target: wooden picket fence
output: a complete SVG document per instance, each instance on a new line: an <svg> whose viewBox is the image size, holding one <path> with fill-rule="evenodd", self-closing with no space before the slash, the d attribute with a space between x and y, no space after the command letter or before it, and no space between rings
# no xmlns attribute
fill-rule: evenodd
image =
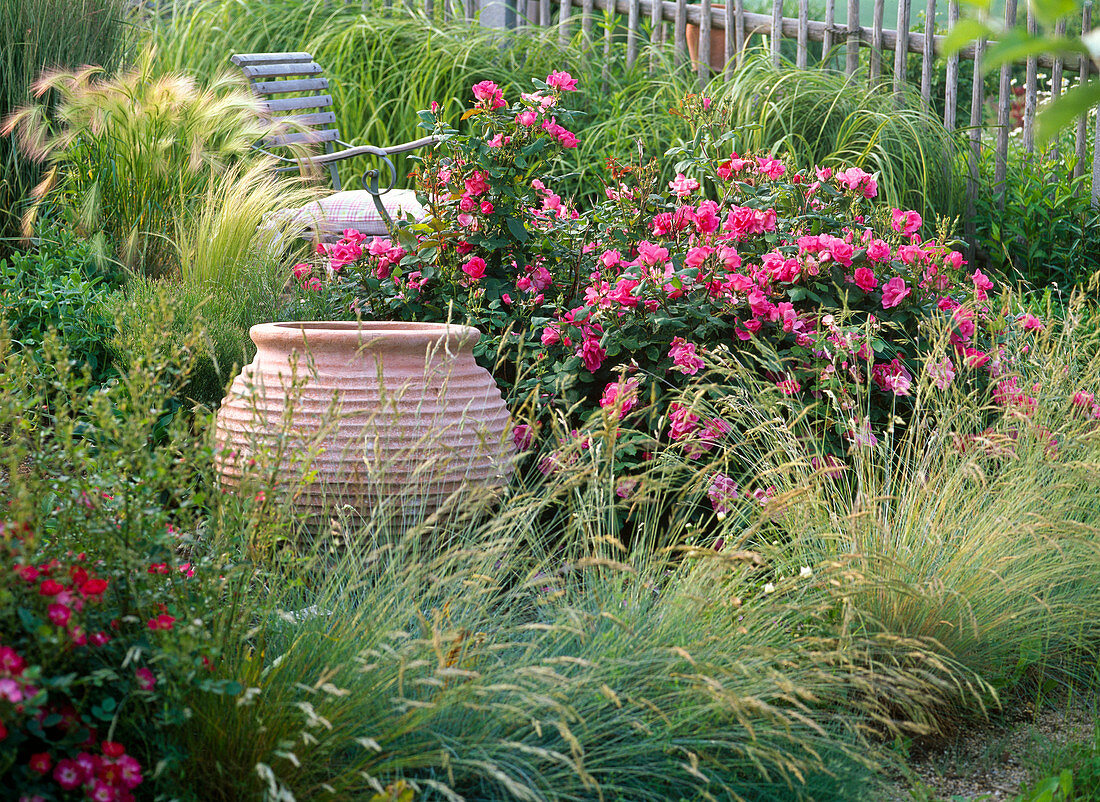
<svg viewBox="0 0 1100 802"><path fill-rule="evenodd" d="M586 36L593 38L597 15L614 14L618 26L625 28L627 65L634 65L645 40L671 47L676 64L688 62L688 25L698 28L698 50L695 68L702 88L714 77L711 67L712 30L724 31L722 61L727 76L738 68L754 36L766 38L775 64L780 64L781 39L796 39L796 65L803 68L809 64L809 42L821 42L823 53L834 53L834 58L821 60L822 68L842 61L845 72L855 74L860 66L860 48L869 48L867 80L901 96L906 90L906 68L908 53L921 55L920 95L926 104L931 102L935 60L942 58L945 36L936 34L937 0L926 0L923 30L912 30L913 0L899 0L895 29L885 29L885 0L873 0L872 27L836 23L836 0L825 0L825 20L809 19L809 0L799 0L798 18L783 17L783 0L773 0L771 15L745 11L743 0L732 0L732 7L705 0L690 4L685 0L516 0L520 7L508 18L518 25L558 26L562 42L572 38L578 24ZM944 124L951 131L964 127L973 153L968 187L971 198L979 189L975 175L981 150L986 99L981 63L989 43L982 39L947 57ZM1035 127L1041 73L1052 98L1058 98L1067 87L1067 72L1086 78L1096 69L1087 58L1033 57L1027 58L1023 97L1022 144L1028 153L1036 152ZM995 186L1003 187L1007 168L1012 106L1016 99L1012 85L1012 65L1002 65L996 105ZM1074 178L1085 175L1090 142L1100 140L1100 114L1093 114L1094 124L1085 114L1076 122ZM423 0L426 14L475 19L482 10L482 0ZM959 94L959 61L972 60L975 64L969 115L960 121ZM1024 26L1033 34L1038 26L1030 8L1018 10L1018 0L1005 0L1005 27ZM1100 147L1092 147L1091 192L1094 205L1100 206ZM960 16L959 0L947 0L948 26L956 24ZM860 0L846 0L846 20L860 20ZM1081 17L1082 31L1092 28L1092 0L1086 0ZM603 25L604 51L610 53L614 26ZM884 76L887 59L892 52L893 70L888 82ZM1064 34L1068 22L1060 21L1055 33Z"/></svg>

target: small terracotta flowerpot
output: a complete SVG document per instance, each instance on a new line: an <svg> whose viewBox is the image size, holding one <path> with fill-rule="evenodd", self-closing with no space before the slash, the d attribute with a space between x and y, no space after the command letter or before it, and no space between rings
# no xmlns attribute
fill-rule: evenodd
<svg viewBox="0 0 1100 802"><path fill-rule="evenodd" d="M378 322L302 322L263 324L251 327L250 336L257 346L256 357L235 379L216 419L216 464L224 488L239 487L246 471L274 468L285 476L285 484L310 521L322 523L335 507L350 506L366 517L381 504L385 517L410 521L428 515L455 492L472 486L502 485L511 474L513 453L508 412L492 376L475 362L471 349L481 334L471 327L426 323Z"/></svg>
<svg viewBox="0 0 1100 802"><path fill-rule="evenodd" d="M713 73L718 73L724 70L726 62L724 57L725 47L725 30L720 28L712 27L710 33L710 52L709 65ZM685 29L686 41L690 59L695 66L699 63L699 53L700 31L699 26L688 23ZM723 4L712 4L712 9L725 9Z"/></svg>

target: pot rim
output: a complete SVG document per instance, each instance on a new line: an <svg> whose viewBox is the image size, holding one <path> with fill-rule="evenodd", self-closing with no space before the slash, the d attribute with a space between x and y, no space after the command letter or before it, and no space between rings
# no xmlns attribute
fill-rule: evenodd
<svg viewBox="0 0 1100 802"><path fill-rule="evenodd" d="M480 339L481 332L473 327L455 324L394 321L282 321L253 325L248 332L255 345L279 345L288 346L325 343L343 346L365 345L373 343L400 343L410 346L422 346L445 341L450 345L469 348Z"/></svg>

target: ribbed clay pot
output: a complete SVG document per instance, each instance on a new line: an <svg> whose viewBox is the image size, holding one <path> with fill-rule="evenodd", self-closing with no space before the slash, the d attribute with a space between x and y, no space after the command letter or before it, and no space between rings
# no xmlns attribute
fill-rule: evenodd
<svg viewBox="0 0 1100 802"><path fill-rule="evenodd" d="M430 514L455 491L469 485L502 485L511 474L513 453L508 412L492 376L474 361L472 348L481 334L474 328L442 324L389 322L301 322L259 324L249 330L258 353L236 378L216 418L216 463L224 487L235 488L242 482L242 471L266 468L276 460L289 488L301 487L295 499L312 523L321 523L333 508L349 505L366 517L380 504L386 517L408 521Z"/></svg>

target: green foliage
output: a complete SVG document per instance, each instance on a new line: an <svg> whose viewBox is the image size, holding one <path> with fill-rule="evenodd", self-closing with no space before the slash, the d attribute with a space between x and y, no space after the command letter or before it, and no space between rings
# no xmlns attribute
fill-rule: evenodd
<svg viewBox="0 0 1100 802"><path fill-rule="evenodd" d="M0 120L30 100L29 88L45 68L73 69L91 63L116 67L127 47L129 4L120 0L0 0ZM38 165L20 154L13 139L0 136L0 257L10 253L20 233L20 219L24 205L41 176Z"/></svg>
<svg viewBox="0 0 1100 802"><path fill-rule="evenodd" d="M254 355L255 347L248 337L248 329L257 323L294 318L294 307L280 308L279 297L283 279L272 276L270 272L256 271L233 283L210 284L174 279L157 280L133 276L123 290L115 293L104 302L107 313L119 322L117 334L110 343L111 353L121 366L131 367L144 351L148 328L161 327L173 348L190 353L191 361L187 380L179 386L179 398L213 407L219 403L230 380Z"/></svg>
<svg viewBox="0 0 1100 802"><path fill-rule="evenodd" d="M1013 281L1022 280L1037 288L1054 283L1064 290L1077 286L1085 287L1100 268L1100 211L1091 207L1091 171L1084 171L1078 179L1073 177L1076 159L1072 150L1072 141L1063 140L1059 156L1050 152L1029 154L1014 144L1009 148L1006 178L1002 195L999 191L979 192L975 202L976 215L974 219L979 261ZM984 150L979 165L982 186L994 186L995 158L991 148Z"/></svg>
<svg viewBox="0 0 1100 802"><path fill-rule="evenodd" d="M198 512L210 487L199 474L209 463L183 416L172 416L167 391L186 374L179 357L156 345L156 333L147 331L145 343L155 350L107 386L92 386L88 372L74 370L63 345L51 334L42 347L44 364L0 335L0 428L3 432L1 503L6 513L0 531L0 675L7 686L0 700L0 784L10 793L58 798L69 788L104 786L122 800L138 785L141 796L176 795L181 761L177 732L188 725L191 703L206 694L236 693L240 688L211 674L215 638L203 621L217 601L216 585L193 573L209 569L200 553L191 558ZM166 448L150 448L153 440L165 440Z"/></svg>
<svg viewBox="0 0 1100 802"><path fill-rule="evenodd" d="M1100 62L1100 27L1091 31L1081 31L1075 20L1081 20L1081 0L1037 0L1028 6L1035 11L1040 31L1034 34L1019 26L1006 29L1004 23L988 16L990 0L977 0L974 4L976 16L965 18L955 25L945 40L944 53L954 53L970 41L984 37L996 40L983 59L982 68L989 71L1030 56L1051 54L1088 57ZM1066 91L1062 96L1045 106L1037 118L1037 139L1042 143L1049 142L1081 115L1100 103L1100 80L1089 79ZM1054 32L1057 21L1063 17L1071 19L1068 35L1060 35Z"/></svg>
<svg viewBox="0 0 1100 802"><path fill-rule="evenodd" d="M486 78L496 81L512 98L555 69L569 69L585 88L577 106L581 113L576 130L582 144L567 157L565 174L573 174L557 190L566 196L574 194L592 198L603 193L598 172L608 156L626 142L642 142L649 153L657 156L676 142L676 122L666 111L697 84L689 68L675 69L667 55L645 49L632 69L625 68L625 43L616 41L608 60L601 47L586 46L580 34L563 46L555 29L492 30L463 22L437 23L395 5L389 15L360 13L359 7L313 0L304 3L291 0L203 0L155 21L152 33L163 68L186 70L209 77L224 67L231 53L305 50L313 54L329 78L342 138L352 143L386 146L414 138L419 121L418 112L434 101L445 103L465 97L470 85ZM399 176L405 177L412 163L400 157L396 162ZM358 164L344 175L345 182L363 167ZM647 74L652 59L658 64L655 76Z"/></svg>
<svg viewBox="0 0 1100 802"><path fill-rule="evenodd" d="M1072 742L1056 745L1051 744L1039 754L1032 754L1029 761L1041 776L1023 791L1016 802L1094 802L1100 798L1100 730L1097 730L1089 743Z"/></svg>
<svg viewBox="0 0 1100 802"><path fill-rule="evenodd" d="M107 344L114 334L115 321L103 308L102 303L115 286L114 277L101 271L88 244L61 228L51 226L42 231L35 250L13 253L6 259L0 259L0 317L8 328L13 347L30 355L44 367L48 364L43 347L49 334L55 331L67 347L75 368L87 367L95 383L102 383L110 374L110 362Z"/></svg>

